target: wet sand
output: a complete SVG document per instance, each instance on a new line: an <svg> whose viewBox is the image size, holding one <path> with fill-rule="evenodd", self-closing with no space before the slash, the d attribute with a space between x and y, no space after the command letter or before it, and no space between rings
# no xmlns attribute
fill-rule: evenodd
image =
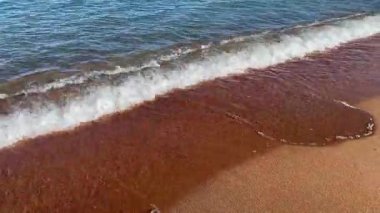
<svg viewBox="0 0 380 213"><path fill-rule="evenodd" d="M191 211L213 209L214 204L204 196L222 191L220 195L226 194L228 189L242 189L235 192L240 201L249 200L246 183L252 183L252 177L262 188L261 204L262 209L271 204L275 208L276 195L281 195L281 189L289 189L295 197L277 197L278 209L292 201L302 203L313 198L324 197L323 193L314 194L315 188L341 188L347 191L338 192L342 197L351 195L347 192L358 190L357 202L345 207L352 209L366 207L363 201L373 202L364 192L352 186L359 176L345 176L346 180L340 181L340 170L349 171L356 167L323 168L318 164L342 165L347 162L352 162L349 152L340 149L340 138L356 138L373 133L374 129L368 127L373 121L373 116L368 112L348 106L339 101L355 104L380 94L380 80L378 71L380 66L380 36L351 43L328 53L314 55L305 60L295 61L262 70L250 70L245 74L204 83L191 89L175 91L152 102L145 103L129 111L116 114L81 126L72 131L60 132L20 142L13 147L0 150L0 209L4 212L65 212L69 211L90 212L113 212L117 211L138 212L149 211L153 205L164 211L171 209L182 209ZM247 164L255 164L262 174L257 174L246 168ZM287 146L291 144L319 146L331 145L325 148ZM266 181L264 173L279 174ZM226 196L218 202L228 203L231 197ZM283 187L287 174L292 182ZM374 163L368 165L369 170L376 170ZM311 187L307 190L299 189L303 185ZM230 171L243 176L231 176ZM340 150L330 153L324 149ZM376 161L368 152L366 157ZM287 156L286 158L274 158L278 155ZM360 144L361 140L347 143ZM365 145L359 147L365 153ZM197 199L205 199L203 205ZM312 181L319 178L325 182ZM241 204L242 210L249 207ZM224 182L226 175L229 182ZM213 187L213 180L218 186ZM334 176L323 176L330 173Z"/></svg>
<svg viewBox="0 0 380 213"><path fill-rule="evenodd" d="M380 135L375 133L375 136L334 146L328 146L315 148L296 146L283 146L269 153L248 161L238 166L222 172L201 186L192 194L183 199L171 209L171 212L271 212L380 212ZM358 106L373 114L376 120L380 120L380 97L361 102Z"/></svg>

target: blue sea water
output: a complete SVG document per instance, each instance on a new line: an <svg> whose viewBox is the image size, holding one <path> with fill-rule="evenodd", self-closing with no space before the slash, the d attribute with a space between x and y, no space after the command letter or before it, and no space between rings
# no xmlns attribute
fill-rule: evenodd
<svg viewBox="0 0 380 213"><path fill-rule="evenodd" d="M280 0L202 0L198 1L188 0L141 0L137 1L105 0L0 0L0 81L38 70L51 69L65 70L83 62L106 62L115 57L123 58L135 54L143 53L166 48L178 44L189 44L199 41L211 41L242 34L289 27L326 19L360 13L378 12L380 8L379 0Z"/></svg>
<svg viewBox="0 0 380 213"><path fill-rule="evenodd" d="M188 89L204 82L235 75L243 74L252 69L261 73L267 68L291 61L304 59L315 53L323 53L355 40L369 38L380 33L379 0L363 0L359 1L339 0L321 0L317 1L295 0L244 0L162 1L144 0L138 1L94 0L72 1L55 0L0 1L0 148L10 145L20 140L54 132L71 129L83 124L117 112L132 109L140 104L179 89ZM300 80L300 85L307 85L309 81Z"/></svg>

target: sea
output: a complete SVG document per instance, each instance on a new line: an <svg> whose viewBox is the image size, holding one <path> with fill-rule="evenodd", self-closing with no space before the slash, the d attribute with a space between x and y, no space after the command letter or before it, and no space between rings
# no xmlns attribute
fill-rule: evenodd
<svg viewBox="0 0 380 213"><path fill-rule="evenodd" d="M261 70L294 60L300 60L312 54L334 49L345 43L374 36L380 33L380 1L374 0L203 0L196 1L188 0L142 0L138 1L124 0L22 0L16 1L0 0L0 147L10 146L21 140L59 131L72 129L84 123L96 120L104 116L130 109L138 105L169 93L174 90L191 88L200 84L233 75L244 74L249 69Z"/></svg>

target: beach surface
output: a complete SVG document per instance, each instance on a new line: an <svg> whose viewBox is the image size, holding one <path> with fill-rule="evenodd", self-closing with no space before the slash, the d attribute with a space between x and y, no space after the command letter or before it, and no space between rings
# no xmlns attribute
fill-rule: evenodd
<svg viewBox="0 0 380 213"><path fill-rule="evenodd" d="M193 193L180 201L176 206L172 208L170 212L250 212L254 211L265 212L380 212L380 137L378 133L372 137L345 143L335 146L320 147L316 148L295 146L283 146L269 153L248 161L238 166L222 172L212 179L198 187ZM361 102L357 106L371 113L376 120L380 120L380 97Z"/></svg>
<svg viewBox="0 0 380 213"><path fill-rule="evenodd" d="M146 212L157 207L164 212L234 212L271 211L379 211L379 141L375 125L379 112L380 77L380 35L354 41L333 49L260 70L252 69L241 75L236 75L205 82L185 90L175 90L152 101L141 104L130 110L116 113L98 120L85 123L70 131L57 132L22 141L0 150L0 209L4 212Z"/></svg>

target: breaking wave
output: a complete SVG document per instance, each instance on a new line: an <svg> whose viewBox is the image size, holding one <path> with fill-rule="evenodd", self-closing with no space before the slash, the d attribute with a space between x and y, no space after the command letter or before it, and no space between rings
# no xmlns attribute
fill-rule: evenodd
<svg viewBox="0 0 380 213"><path fill-rule="evenodd" d="M153 100L157 96L162 95L174 89L184 89L202 82L225 76L244 73L249 68L261 69L291 60L304 57L314 52L322 51L339 46L340 44L354 40L371 36L380 32L380 15L370 15L345 19L319 25L310 25L292 34L284 33L272 40L253 40L242 44L236 51L223 51L185 63L180 66L163 71L160 70L160 65L156 60L142 66L154 67L158 69L147 72L135 72L116 85L103 85L90 87L79 96L68 100L64 104L60 105L52 102L44 104L42 108L21 108L0 117L0 148L11 145L20 140L58 131L70 129L79 125L84 122L95 120L103 116L122 110L126 110L143 102ZM64 87L68 84L81 84L87 80L89 76L74 76L23 92L38 93L45 92L51 89ZM87 75L110 75L130 72L143 69L134 67L124 68L118 67L114 70L93 72ZM184 52L180 52L160 57L161 61L177 58ZM211 44L201 45L200 49L210 48ZM250 37L234 38L239 42ZM230 44L229 40L224 40L220 44ZM0 98L6 98L10 95L0 94ZM194 50L188 49L184 53L189 54Z"/></svg>

